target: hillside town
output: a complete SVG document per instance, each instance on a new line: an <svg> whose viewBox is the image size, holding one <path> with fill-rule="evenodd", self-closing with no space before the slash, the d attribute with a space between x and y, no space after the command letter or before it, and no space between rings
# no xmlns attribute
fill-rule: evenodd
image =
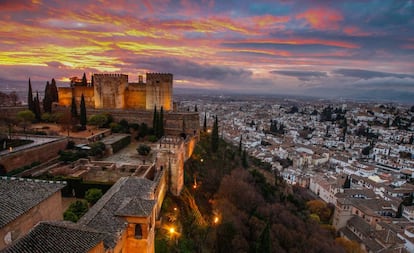
<svg viewBox="0 0 414 253"><path fill-rule="evenodd" d="M273 171L282 176L287 183L308 189L325 202L336 207L332 223L335 229L346 238L360 242L367 252L399 252L404 248L414 253L414 211L413 198L414 186L412 182L414 175L414 107L383 103L358 103L347 101L341 103L317 100L309 100L256 98L242 99L221 96L213 98L202 97L194 101L184 100L181 104L191 110L195 107L200 111L200 120L210 122L215 115L219 118L220 134L223 139L243 148L252 156L266 162Z"/></svg>

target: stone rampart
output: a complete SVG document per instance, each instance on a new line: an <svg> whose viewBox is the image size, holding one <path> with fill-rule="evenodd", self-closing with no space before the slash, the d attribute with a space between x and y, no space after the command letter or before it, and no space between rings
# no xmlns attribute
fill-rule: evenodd
<svg viewBox="0 0 414 253"><path fill-rule="evenodd" d="M120 74L94 74L94 90L95 104L95 108L108 109L121 109L125 107L124 94L125 90L128 85L128 75Z"/></svg>
<svg viewBox="0 0 414 253"><path fill-rule="evenodd" d="M67 144L67 138L62 138L56 139L56 137L52 137L50 142L28 147L21 150L12 151L7 153L3 153L0 157L0 165L4 166L7 173L13 170L24 166L29 165L34 162L44 162L53 158L57 156L59 151L65 149ZM49 138L45 136L44 138Z"/></svg>

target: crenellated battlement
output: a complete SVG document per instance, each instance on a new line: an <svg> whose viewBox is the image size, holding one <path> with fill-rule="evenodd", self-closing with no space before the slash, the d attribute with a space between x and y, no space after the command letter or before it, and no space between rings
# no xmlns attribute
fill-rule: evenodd
<svg viewBox="0 0 414 253"><path fill-rule="evenodd" d="M147 83L151 83L151 81L157 81L172 82L173 78L173 74L169 73L146 73L146 77Z"/></svg>
<svg viewBox="0 0 414 253"><path fill-rule="evenodd" d="M128 80L128 75L124 74L114 73L105 73L103 74L93 74L94 80L94 81L98 80L107 79L115 79Z"/></svg>
<svg viewBox="0 0 414 253"><path fill-rule="evenodd" d="M127 77L129 76L125 74L115 73L103 73L101 74L92 74L95 76L102 76L106 77L104 76L113 77Z"/></svg>
<svg viewBox="0 0 414 253"><path fill-rule="evenodd" d="M129 109L133 108L138 109L153 110L156 105L159 109L162 106L165 111L172 110L173 74L169 73L146 73L146 81L144 84L143 76L138 74L138 83L129 83L127 74L115 73L100 73L92 75L91 86L89 87L78 86L70 87L71 89L59 88L59 105L70 106L73 96L79 102L83 94L88 107L92 107L98 109Z"/></svg>

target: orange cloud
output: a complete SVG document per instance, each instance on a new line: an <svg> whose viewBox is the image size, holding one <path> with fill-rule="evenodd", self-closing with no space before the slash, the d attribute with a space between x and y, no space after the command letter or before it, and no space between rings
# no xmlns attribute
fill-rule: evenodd
<svg viewBox="0 0 414 253"><path fill-rule="evenodd" d="M315 9L310 9L304 12L297 15L296 14L296 18L301 19L305 19L311 26L313 28L320 30L332 29L336 29L339 27L339 23L343 20L343 18L342 14L338 11L333 9L323 8L313 8Z"/></svg>
<svg viewBox="0 0 414 253"><path fill-rule="evenodd" d="M331 46L354 49L361 47L357 44L348 42L340 41L329 40L319 39L309 39L295 38L293 39L264 39L250 40L246 40L235 42L229 42L228 44L250 43L267 44L278 44L299 45L320 45Z"/></svg>
<svg viewBox="0 0 414 253"><path fill-rule="evenodd" d="M287 22L291 19L287 16L279 16L266 15L262 16L258 16L252 17L249 21L253 23L256 27L261 29L264 28L270 28L275 26L279 26L279 25Z"/></svg>

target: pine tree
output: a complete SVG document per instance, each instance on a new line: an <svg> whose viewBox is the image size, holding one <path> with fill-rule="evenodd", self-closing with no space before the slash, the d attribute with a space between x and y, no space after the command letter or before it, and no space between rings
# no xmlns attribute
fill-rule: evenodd
<svg viewBox="0 0 414 253"><path fill-rule="evenodd" d="M71 105L71 116L75 118L78 116L76 103L75 98L73 95Z"/></svg>
<svg viewBox="0 0 414 253"><path fill-rule="evenodd" d="M218 119L216 114L215 119L215 120L212 131L211 142L212 152L216 152L218 150L219 146L219 136L218 123Z"/></svg>
<svg viewBox="0 0 414 253"><path fill-rule="evenodd" d="M87 74L83 73L82 82L82 86L87 86L87 80L86 75Z"/></svg>
<svg viewBox="0 0 414 253"><path fill-rule="evenodd" d="M82 129L86 129L87 117L86 112L86 108L85 101L83 93L82 93L81 97L80 108L80 123L82 127Z"/></svg>
<svg viewBox="0 0 414 253"><path fill-rule="evenodd" d="M206 132L207 130L207 117L205 112L204 116L203 131Z"/></svg>
<svg viewBox="0 0 414 253"><path fill-rule="evenodd" d="M34 113L35 113L35 109L34 105L33 94L32 90L31 81L29 77L29 82L28 99L28 109L32 111Z"/></svg>

